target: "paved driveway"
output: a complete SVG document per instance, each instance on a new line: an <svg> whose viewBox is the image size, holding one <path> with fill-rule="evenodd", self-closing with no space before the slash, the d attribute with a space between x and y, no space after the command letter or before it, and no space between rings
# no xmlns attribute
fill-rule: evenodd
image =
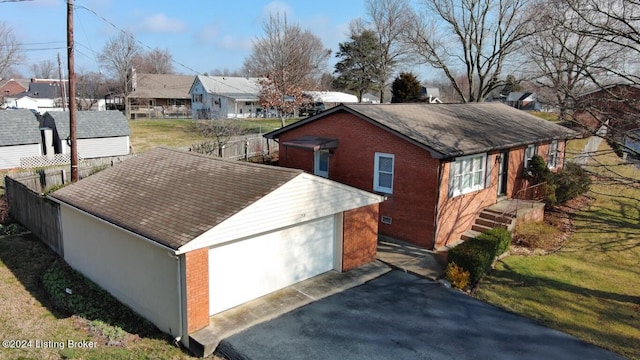
<svg viewBox="0 0 640 360"><path fill-rule="evenodd" d="M622 359L615 354L581 341L566 334L547 328L522 317L504 311L422 278L398 271L392 271L365 284L312 303L267 322L255 326L222 341L217 351L231 359L520 359Z"/></svg>

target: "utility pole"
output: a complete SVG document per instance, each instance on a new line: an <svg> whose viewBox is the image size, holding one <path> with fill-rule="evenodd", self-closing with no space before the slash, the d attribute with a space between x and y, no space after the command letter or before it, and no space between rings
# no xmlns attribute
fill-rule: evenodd
<svg viewBox="0 0 640 360"><path fill-rule="evenodd" d="M69 110L70 132L71 164L71 182L78 182L78 156L77 147L76 124L76 106L75 83L74 58L73 16L73 0L67 0L67 41L69 88Z"/></svg>
<svg viewBox="0 0 640 360"><path fill-rule="evenodd" d="M66 97L65 90L62 73L61 66L60 54L58 52L57 57L58 63L59 81L59 85L61 93L62 105L62 110L65 111L66 105Z"/></svg>

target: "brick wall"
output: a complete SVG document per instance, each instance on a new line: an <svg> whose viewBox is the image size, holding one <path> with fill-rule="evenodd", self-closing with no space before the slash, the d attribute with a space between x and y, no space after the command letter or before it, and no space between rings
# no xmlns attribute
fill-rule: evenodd
<svg viewBox="0 0 640 360"><path fill-rule="evenodd" d="M343 221L343 238L342 261L342 271L347 271L372 261L376 259L378 228L379 204L374 204L351 210L344 212Z"/></svg>
<svg viewBox="0 0 640 360"><path fill-rule="evenodd" d="M391 224L379 223L379 233L429 248L433 247L434 237L435 209L437 197L438 161L430 156L429 152L379 127L346 112L338 112L282 134L280 138L280 144L305 135L309 135L339 139L339 144L329 162L329 178L373 193L374 156L376 152L393 154L395 158L394 169L393 194L383 194L389 198L380 205L380 216L391 217ZM304 170L313 173L313 153L309 150L280 146L280 165Z"/></svg>
<svg viewBox="0 0 640 360"><path fill-rule="evenodd" d="M189 333L196 331L209 325L209 280L208 257L208 248L198 249L185 254L186 282L187 327Z"/></svg>

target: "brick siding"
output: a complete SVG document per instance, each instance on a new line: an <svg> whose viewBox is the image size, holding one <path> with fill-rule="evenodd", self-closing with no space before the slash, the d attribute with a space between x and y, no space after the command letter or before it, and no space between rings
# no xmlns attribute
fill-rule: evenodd
<svg viewBox="0 0 640 360"><path fill-rule="evenodd" d="M188 333L192 333L209 325L209 289L208 248L205 248L185 253L186 283L187 325Z"/></svg>
<svg viewBox="0 0 640 360"><path fill-rule="evenodd" d="M371 205L343 212L343 238L342 261L342 271L347 271L375 260L376 256L378 229L379 204L373 204Z"/></svg>

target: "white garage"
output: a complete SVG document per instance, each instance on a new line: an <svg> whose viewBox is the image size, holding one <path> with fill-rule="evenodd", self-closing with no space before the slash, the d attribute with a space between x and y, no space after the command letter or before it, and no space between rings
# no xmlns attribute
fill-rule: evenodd
<svg viewBox="0 0 640 360"><path fill-rule="evenodd" d="M188 347L190 334L209 325L209 316L327 271L349 269L374 260L377 234L378 205L385 198L352 187L296 170L238 162L230 162L194 153L158 148L142 154L52 193L50 198L60 204L65 259L70 265Z"/></svg>

